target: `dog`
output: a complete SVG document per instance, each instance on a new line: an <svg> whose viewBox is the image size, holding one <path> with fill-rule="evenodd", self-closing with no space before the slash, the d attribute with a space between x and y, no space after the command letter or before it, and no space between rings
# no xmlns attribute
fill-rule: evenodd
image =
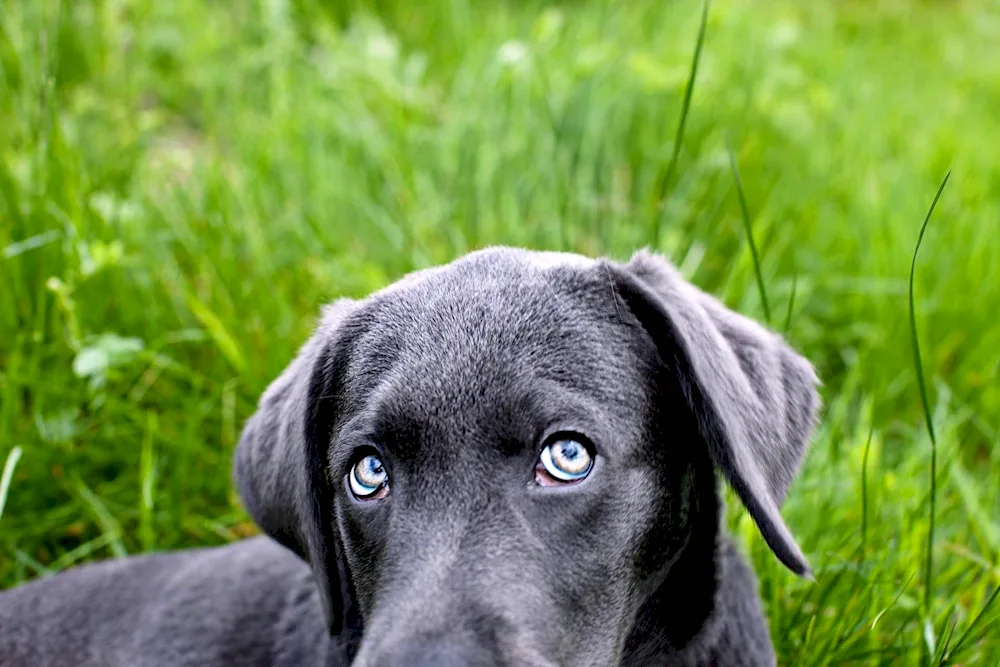
<svg viewBox="0 0 1000 667"><path fill-rule="evenodd" d="M799 576L811 577L808 562L779 513L817 422L819 381L811 364L773 333L685 281L668 261L644 249L623 261L491 246L439 267L419 270L362 300L341 299L326 307L312 337L263 395L244 427L234 457L234 480L246 509L265 534L220 547L139 556L83 566L0 593L0 663L5 667L121 666L140 667L222 666L489 667L775 665L776 659L755 576L722 527L722 479L735 491L778 560Z"/></svg>

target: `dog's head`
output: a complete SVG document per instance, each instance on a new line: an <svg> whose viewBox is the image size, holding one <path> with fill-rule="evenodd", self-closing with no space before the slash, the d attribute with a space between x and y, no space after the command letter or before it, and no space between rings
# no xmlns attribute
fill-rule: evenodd
<svg viewBox="0 0 1000 667"><path fill-rule="evenodd" d="M817 411L816 377L810 364L772 333L690 285L666 261L643 251L624 264L564 254L491 247L441 267L417 272L361 301L342 300L327 308L318 329L284 373L267 389L238 446L234 474L243 500L262 529L311 563L332 632L360 640L355 665L617 665L635 645L639 625L678 645L691 638L711 611L718 512L714 470L720 471L739 496L777 557L794 572L808 575L807 563L778 510L802 459ZM657 598L684 589L696 591L671 603ZM669 606L682 612L657 623Z"/></svg>

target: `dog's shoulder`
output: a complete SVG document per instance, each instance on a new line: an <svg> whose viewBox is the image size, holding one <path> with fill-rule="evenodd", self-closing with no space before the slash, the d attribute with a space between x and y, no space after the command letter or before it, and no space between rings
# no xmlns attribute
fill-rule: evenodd
<svg viewBox="0 0 1000 667"><path fill-rule="evenodd" d="M716 555L718 582L713 612L701 631L689 645L672 658L671 664L680 667L701 667L709 665L725 665L733 667L763 667L776 665L776 657L768 625L759 596L759 586L756 576L735 542L727 536L720 536Z"/></svg>

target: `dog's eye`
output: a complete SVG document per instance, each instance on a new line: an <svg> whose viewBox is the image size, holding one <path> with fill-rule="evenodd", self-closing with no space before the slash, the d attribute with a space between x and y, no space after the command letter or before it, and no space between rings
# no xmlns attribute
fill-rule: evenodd
<svg viewBox="0 0 1000 667"><path fill-rule="evenodd" d="M388 475L379 457L373 454L366 456L355 463L348 475L350 489L357 498L364 500L383 498L388 494Z"/></svg>
<svg viewBox="0 0 1000 667"><path fill-rule="evenodd" d="M585 478L590 472L593 466L593 456L585 445L576 440L568 438L559 438L548 444L542 449L536 469L536 482L544 486L550 486L576 482Z"/></svg>

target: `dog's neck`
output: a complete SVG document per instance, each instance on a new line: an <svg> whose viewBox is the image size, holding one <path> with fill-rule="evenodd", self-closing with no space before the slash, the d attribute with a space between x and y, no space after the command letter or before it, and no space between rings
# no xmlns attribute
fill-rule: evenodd
<svg viewBox="0 0 1000 667"><path fill-rule="evenodd" d="M756 580L723 529L724 505L715 482L712 478L712 491L701 496L697 516L692 517L690 538L670 568L662 582L643 605L624 650L622 667L646 667L650 665L665 665L683 667L712 664L722 644L748 642L758 643L762 634L764 641L768 639L767 625L759 606L750 595L756 593ZM733 614L737 605L752 618L749 626Z"/></svg>

